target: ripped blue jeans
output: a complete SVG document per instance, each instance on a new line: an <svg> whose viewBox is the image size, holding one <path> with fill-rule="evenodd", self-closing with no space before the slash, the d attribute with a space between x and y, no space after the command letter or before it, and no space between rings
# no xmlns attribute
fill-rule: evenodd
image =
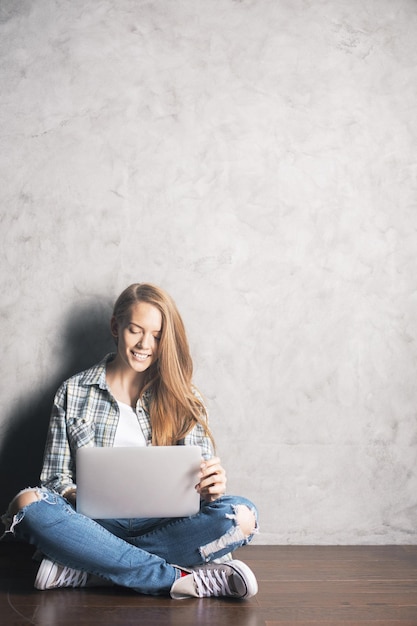
<svg viewBox="0 0 417 626"><path fill-rule="evenodd" d="M44 488L38 488L41 499L20 510L9 523L9 530L18 539L34 545L47 557L63 565L99 576L116 584L131 588L138 592L152 595L167 594L180 574L180 568L193 568L225 556L236 549L250 542L253 536L245 537L236 520L237 506L246 506L257 515L254 505L243 497L224 496L211 503L202 502L199 513L186 518L93 520L79 513L62 497Z"/></svg>

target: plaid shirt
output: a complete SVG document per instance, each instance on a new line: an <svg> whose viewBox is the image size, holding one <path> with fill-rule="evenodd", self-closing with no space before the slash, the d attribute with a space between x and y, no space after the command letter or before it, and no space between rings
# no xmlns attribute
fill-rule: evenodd
<svg viewBox="0 0 417 626"><path fill-rule="evenodd" d="M110 353L98 364L85 371L75 375L63 383L57 392L54 400L45 450L43 466L40 479L42 485L60 493L76 484L75 454L77 449L84 446L111 447L114 441L119 418L119 408L106 383L106 363L115 356ZM205 459L211 458L214 452L210 440L205 434L203 428L197 424L189 434L180 443L184 445L199 445ZM137 402L136 413L147 445L151 444L152 433L149 413L147 409L150 392L145 392L143 398Z"/></svg>

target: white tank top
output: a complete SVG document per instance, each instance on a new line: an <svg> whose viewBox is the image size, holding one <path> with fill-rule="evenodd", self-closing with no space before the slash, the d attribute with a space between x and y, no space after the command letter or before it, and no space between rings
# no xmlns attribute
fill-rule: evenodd
<svg viewBox="0 0 417 626"><path fill-rule="evenodd" d="M146 442L137 418L136 411L130 406L124 403L118 401L120 415L113 445L115 447L123 447L146 446Z"/></svg>

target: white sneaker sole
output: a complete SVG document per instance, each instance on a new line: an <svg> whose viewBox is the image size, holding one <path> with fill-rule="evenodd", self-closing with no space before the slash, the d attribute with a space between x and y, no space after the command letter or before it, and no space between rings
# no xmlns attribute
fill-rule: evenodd
<svg viewBox="0 0 417 626"><path fill-rule="evenodd" d="M250 598L258 593L258 585L257 580L254 574L250 568L246 564L239 560L231 560L225 564L230 567L239 574L241 578L245 583L246 589L246 593L240 596L243 599Z"/></svg>

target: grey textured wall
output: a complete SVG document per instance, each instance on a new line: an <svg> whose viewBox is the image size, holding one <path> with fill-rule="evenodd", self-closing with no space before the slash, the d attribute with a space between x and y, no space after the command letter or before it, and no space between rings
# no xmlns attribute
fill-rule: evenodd
<svg viewBox="0 0 417 626"><path fill-rule="evenodd" d="M417 408L417 2L413 0L148 0L0 0L1 333L0 452L1 497L4 505L16 489L33 483L38 475L52 394L63 378L97 361L112 346L107 329L112 299L131 281L155 281L173 294L185 318L196 366L195 379L207 399L220 454L229 474L229 490L253 498L261 511L261 543L411 543L417 542L416 414Z"/></svg>

